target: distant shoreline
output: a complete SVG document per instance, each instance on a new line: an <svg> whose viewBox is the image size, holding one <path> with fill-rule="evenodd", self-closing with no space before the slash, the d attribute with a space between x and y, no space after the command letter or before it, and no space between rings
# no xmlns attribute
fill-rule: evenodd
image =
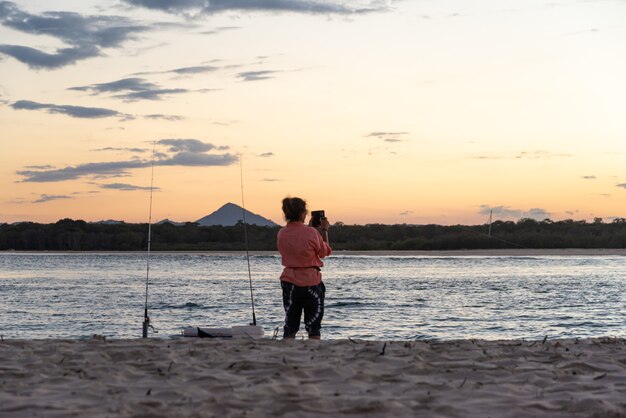
<svg viewBox="0 0 626 418"><path fill-rule="evenodd" d="M468 257L475 256L505 256L509 257L540 256L626 256L626 249L582 249L573 248L569 249L486 249L464 250L453 250L443 251L439 250L427 251L410 250L406 251L348 251L336 250L332 255L339 256L432 256ZM126 254L133 255L146 253L146 251L18 251L2 250L0 254L118 254ZM245 255L245 251L151 251L152 254L170 255L177 254L203 254L220 256ZM250 255L261 256L278 256L278 251L250 251Z"/></svg>

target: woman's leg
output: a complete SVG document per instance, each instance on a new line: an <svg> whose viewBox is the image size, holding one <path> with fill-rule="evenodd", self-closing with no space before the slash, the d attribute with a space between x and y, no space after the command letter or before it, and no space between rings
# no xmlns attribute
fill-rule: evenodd
<svg viewBox="0 0 626 418"><path fill-rule="evenodd" d="M282 292L283 296L283 304L285 312L285 321L283 338L295 338L300 326L302 307L301 293L302 293L298 287L291 283L281 281Z"/></svg>
<svg viewBox="0 0 626 418"><path fill-rule="evenodd" d="M321 323L323 318L324 312L325 286L323 282L316 286L310 286L306 288L307 293L304 303L304 312L305 326L310 339L320 339L321 335Z"/></svg>

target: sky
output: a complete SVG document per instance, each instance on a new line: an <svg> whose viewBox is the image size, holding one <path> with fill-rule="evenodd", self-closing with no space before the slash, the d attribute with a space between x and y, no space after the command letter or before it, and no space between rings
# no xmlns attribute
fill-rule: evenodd
<svg viewBox="0 0 626 418"><path fill-rule="evenodd" d="M0 1L0 222L55 222L60 219L148 221L152 162L154 166L153 220L195 221L228 202L241 204L241 180L247 209L281 224L281 199L286 196L305 197L311 210L324 209L331 223L483 224L492 212L494 220L545 219L584 219L626 217L626 125L623 111L626 94L626 2L622 0L519 1L499 0L406 0L402 1L280 0L50 0Z"/></svg>

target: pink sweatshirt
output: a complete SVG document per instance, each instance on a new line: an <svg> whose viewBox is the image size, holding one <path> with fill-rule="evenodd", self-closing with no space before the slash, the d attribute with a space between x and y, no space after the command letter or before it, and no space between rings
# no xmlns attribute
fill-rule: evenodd
<svg viewBox="0 0 626 418"><path fill-rule="evenodd" d="M277 245L282 258L282 263L284 269L280 277L281 281L289 282L301 287L318 285L322 279L322 275L318 268L324 265L321 259L331 254L332 250L328 243L324 242L319 232L313 227L306 226L301 222L291 222L278 231Z"/></svg>

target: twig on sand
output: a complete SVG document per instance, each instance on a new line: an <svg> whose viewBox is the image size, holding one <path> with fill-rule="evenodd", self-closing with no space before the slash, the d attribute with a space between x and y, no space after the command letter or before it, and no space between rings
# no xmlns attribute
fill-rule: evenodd
<svg viewBox="0 0 626 418"><path fill-rule="evenodd" d="M597 376L592 379L594 380L599 380L607 376L607 373L603 373L603 374Z"/></svg>
<svg viewBox="0 0 626 418"><path fill-rule="evenodd" d="M542 345L546 343L548 336L546 335L542 341Z"/></svg>
<svg viewBox="0 0 626 418"><path fill-rule="evenodd" d="M352 338L348 336L348 340L352 343L357 344L358 342L352 339Z"/></svg>
<svg viewBox="0 0 626 418"><path fill-rule="evenodd" d="M169 373L174 363L174 361L172 360L169 365L167 371Z"/></svg>
<svg viewBox="0 0 626 418"><path fill-rule="evenodd" d="M380 355L385 355L385 350L387 345L386 341L384 344L381 352Z"/></svg>
<svg viewBox="0 0 626 418"><path fill-rule="evenodd" d="M459 389L463 387L467 380L467 376L458 387Z"/></svg>

